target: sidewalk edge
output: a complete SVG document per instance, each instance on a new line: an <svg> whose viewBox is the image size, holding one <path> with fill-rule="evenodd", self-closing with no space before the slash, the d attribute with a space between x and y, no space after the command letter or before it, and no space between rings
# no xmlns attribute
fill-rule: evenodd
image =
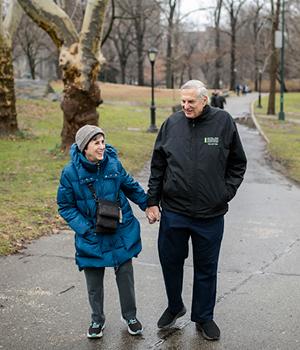
<svg viewBox="0 0 300 350"><path fill-rule="evenodd" d="M251 117L255 126L259 133L266 142L267 144L268 142L269 145L270 141L263 131L259 123L258 122L254 113L254 103L257 101L255 100L251 102L250 111Z"/></svg>

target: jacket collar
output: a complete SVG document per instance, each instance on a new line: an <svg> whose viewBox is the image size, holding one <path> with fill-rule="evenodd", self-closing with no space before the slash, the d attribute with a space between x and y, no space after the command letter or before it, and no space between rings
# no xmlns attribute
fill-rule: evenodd
<svg viewBox="0 0 300 350"><path fill-rule="evenodd" d="M191 123L193 123L201 121L207 118L209 115L211 111L211 107L207 104L208 105L205 105L200 115L195 118L185 118ZM185 116L184 112L183 113Z"/></svg>
<svg viewBox="0 0 300 350"><path fill-rule="evenodd" d="M96 163L90 162L80 151L75 143L71 146L70 153L71 159L78 171L79 176L80 178L81 169L83 168L87 171L93 173L97 172L99 168L100 167L104 167L107 162L108 158L108 157L105 150L104 155L104 159Z"/></svg>

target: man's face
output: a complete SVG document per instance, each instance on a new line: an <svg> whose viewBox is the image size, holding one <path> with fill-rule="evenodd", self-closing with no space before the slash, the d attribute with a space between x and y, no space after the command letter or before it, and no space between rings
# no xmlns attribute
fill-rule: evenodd
<svg viewBox="0 0 300 350"><path fill-rule="evenodd" d="M204 107L207 103L207 97L203 97L199 99L197 96L197 91L194 89L184 89L182 90L181 91L181 105L186 117L192 119L198 117L201 113Z"/></svg>
<svg viewBox="0 0 300 350"><path fill-rule="evenodd" d="M104 156L105 146L105 142L104 138L102 134L98 134L89 142L87 147L85 151L85 155L87 159L91 162L96 163L101 160L102 160Z"/></svg>

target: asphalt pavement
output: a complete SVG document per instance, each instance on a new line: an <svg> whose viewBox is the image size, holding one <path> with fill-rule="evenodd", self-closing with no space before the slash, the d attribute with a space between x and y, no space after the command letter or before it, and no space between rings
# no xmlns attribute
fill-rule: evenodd
<svg viewBox="0 0 300 350"><path fill-rule="evenodd" d="M143 251L134 262L138 315L144 326L143 336L131 337L120 319L120 309L113 269L106 269L105 284L105 303L106 323L103 338L96 340L88 340L85 335L91 318L83 273L78 272L74 259L73 232L65 231L36 240L18 254L0 258L0 349L10 350L47 350L144 349L275 350L300 350L300 273L299 269L300 253L300 187L291 182L271 167L265 157L266 145L256 130L239 125L239 130L248 159L248 167L244 181L236 196L230 203L230 209L225 218L225 232L222 245L218 275L218 293L215 311L215 319L221 330L221 339L217 342L209 342L203 339L190 319L193 270L191 256L187 260L185 265L184 300L189 312L177 322L177 326L168 331L158 331L156 323L166 306L166 297L157 252L157 242L158 224L149 225L143 213L135 206L135 212L141 223L142 231ZM228 98L225 108L235 117L249 114L251 101L256 97L254 93L244 96ZM149 172L149 163L137 178L146 189Z"/></svg>

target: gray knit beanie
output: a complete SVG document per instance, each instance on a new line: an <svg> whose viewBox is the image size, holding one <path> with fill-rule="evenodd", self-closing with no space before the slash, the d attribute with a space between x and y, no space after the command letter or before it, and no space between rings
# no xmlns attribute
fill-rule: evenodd
<svg viewBox="0 0 300 350"><path fill-rule="evenodd" d="M93 137L97 135L97 134L101 134L104 136L105 136L104 132L100 127L93 125L84 125L84 126L80 128L77 132L75 137L75 141L77 145L81 152L83 152L86 147Z"/></svg>

